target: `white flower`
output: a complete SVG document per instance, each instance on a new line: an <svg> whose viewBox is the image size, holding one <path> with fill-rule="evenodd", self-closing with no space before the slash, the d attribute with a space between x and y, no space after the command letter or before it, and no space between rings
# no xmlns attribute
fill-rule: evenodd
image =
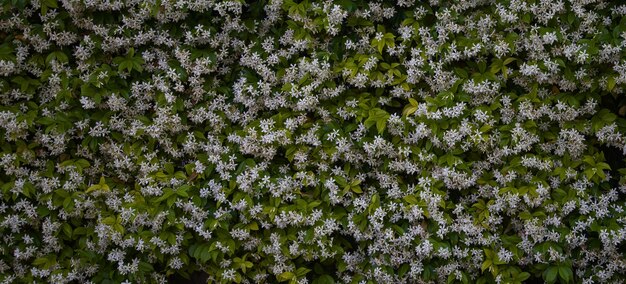
<svg viewBox="0 0 626 284"><path fill-rule="evenodd" d="M81 95L80 101L84 109L91 109L95 107L95 102L88 97L82 96Z"/></svg>
<svg viewBox="0 0 626 284"><path fill-rule="evenodd" d="M233 269L226 269L222 274L222 278L225 280L235 280L235 270Z"/></svg>
<svg viewBox="0 0 626 284"><path fill-rule="evenodd" d="M504 248L500 248L500 249L498 252L498 258L502 261L509 263L513 258L513 253Z"/></svg>

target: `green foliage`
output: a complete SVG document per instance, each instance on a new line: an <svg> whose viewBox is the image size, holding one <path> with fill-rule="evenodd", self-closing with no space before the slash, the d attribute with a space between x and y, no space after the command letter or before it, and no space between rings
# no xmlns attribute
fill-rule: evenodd
<svg viewBox="0 0 626 284"><path fill-rule="evenodd" d="M38 283L161 283L172 275L190 280L198 272L207 273L208 283L502 283L619 283L626 275L624 247L626 116L624 48L626 18L618 1L557 2L543 1L282 1L111 1L0 0L0 267L0 282Z"/></svg>

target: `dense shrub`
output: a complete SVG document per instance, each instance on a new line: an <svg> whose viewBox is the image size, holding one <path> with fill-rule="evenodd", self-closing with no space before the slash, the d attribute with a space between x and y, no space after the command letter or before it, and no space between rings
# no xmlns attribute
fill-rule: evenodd
<svg viewBox="0 0 626 284"><path fill-rule="evenodd" d="M329 1L97 0L2 0L0 15L0 279L3 283L40 282L142 283L165 282L169 276L186 277L203 270L212 282L367 283L518 283L526 281L573 283L621 283L626 275L626 183L623 159L626 142L623 95L626 81L626 6L617 1L587 0Z"/></svg>

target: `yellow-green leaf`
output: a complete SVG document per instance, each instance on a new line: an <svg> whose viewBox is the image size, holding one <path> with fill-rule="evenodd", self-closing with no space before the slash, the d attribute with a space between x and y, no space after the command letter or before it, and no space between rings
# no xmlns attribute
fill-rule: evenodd
<svg viewBox="0 0 626 284"><path fill-rule="evenodd" d="M283 282L288 281L294 278L295 276L296 275L292 272L288 271L282 273L277 276L277 280L280 282Z"/></svg>

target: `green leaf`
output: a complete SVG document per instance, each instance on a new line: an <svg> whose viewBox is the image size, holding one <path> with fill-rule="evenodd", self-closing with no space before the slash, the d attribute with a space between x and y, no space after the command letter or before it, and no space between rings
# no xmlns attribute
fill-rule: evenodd
<svg viewBox="0 0 626 284"><path fill-rule="evenodd" d="M515 58L508 58L504 60L503 65L507 65L512 62L518 59Z"/></svg>
<svg viewBox="0 0 626 284"><path fill-rule="evenodd" d="M598 170L611 170L611 168L609 164L602 162L600 162L596 164L596 166Z"/></svg>
<svg viewBox="0 0 626 284"><path fill-rule="evenodd" d="M550 283L554 283L556 280L558 273L559 270L557 266L551 266L543 272L543 277L546 282Z"/></svg>
<svg viewBox="0 0 626 284"><path fill-rule="evenodd" d="M288 281L295 278L295 274L293 272L287 271L282 273L277 276L277 280L280 282L283 282Z"/></svg>
<svg viewBox="0 0 626 284"><path fill-rule="evenodd" d="M48 259L44 257L39 257L41 258L36 258L33 262L32 264L35 266L40 266L45 264L48 263Z"/></svg>
<svg viewBox="0 0 626 284"><path fill-rule="evenodd" d="M297 277L302 277L306 275L307 273L311 271L312 270L305 267L301 267L297 269L295 274L296 274Z"/></svg>
<svg viewBox="0 0 626 284"><path fill-rule="evenodd" d="M106 183L104 176L103 175L100 179L99 184L102 190L106 191L110 191L110 189L109 187Z"/></svg>
<svg viewBox="0 0 626 284"><path fill-rule="evenodd" d="M496 60L496 61L492 63L490 70L491 73L495 74L501 70L502 66L503 66L501 61L500 60Z"/></svg>
<svg viewBox="0 0 626 284"><path fill-rule="evenodd" d="M43 4L47 6L47 7L54 8L58 8L58 5L57 0L43 0L42 3Z"/></svg>
<svg viewBox="0 0 626 284"><path fill-rule="evenodd" d="M480 61L476 64L478 64L479 72L482 73L480 74L485 73L487 66L486 62L484 61Z"/></svg>
<svg viewBox="0 0 626 284"><path fill-rule="evenodd" d="M607 80L607 87L608 91L612 91L614 88L616 84L616 81L614 77L613 76L609 76Z"/></svg>
<svg viewBox="0 0 626 284"><path fill-rule="evenodd" d="M60 51L56 51L51 53L46 57L46 64L48 64L54 59L55 59L60 63L67 63L69 60L67 56L64 52Z"/></svg>
<svg viewBox="0 0 626 284"><path fill-rule="evenodd" d="M562 279L567 283L568 283L572 280L573 276L573 272L571 268L568 266L562 265L558 267L558 273L561 279Z"/></svg>
<svg viewBox="0 0 626 284"><path fill-rule="evenodd" d="M13 49L10 44L11 43L6 42L0 45L0 60L13 61L17 60L16 59L15 55L13 53L14 50Z"/></svg>
<svg viewBox="0 0 626 284"><path fill-rule="evenodd" d="M378 193L374 193L371 198L370 204L368 208L368 211L370 214L378 208L380 207L380 198Z"/></svg>
<svg viewBox="0 0 626 284"><path fill-rule="evenodd" d="M379 133L382 133L386 127L386 120L379 120L376 122L376 126Z"/></svg>
<svg viewBox="0 0 626 284"><path fill-rule="evenodd" d="M334 179L340 187L344 187L348 185L346 179L341 176L335 176Z"/></svg>
<svg viewBox="0 0 626 284"><path fill-rule="evenodd" d="M89 167L90 165L90 164L87 160L83 159L79 159L75 161L74 164L84 169L85 168Z"/></svg>
<svg viewBox="0 0 626 284"><path fill-rule="evenodd" d="M465 69L456 67L454 70L455 74L461 78L466 79L469 77L467 71Z"/></svg>
<svg viewBox="0 0 626 284"><path fill-rule="evenodd" d="M486 259L488 260L492 260L496 258L496 256L495 252L492 251L494 250L489 249L485 249L487 248L483 249L485 253Z"/></svg>
<svg viewBox="0 0 626 284"><path fill-rule="evenodd" d="M607 109L602 109L598 114L599 116L604 122L609 123L614 122L617 117L616 115L609 110Z"/></svg>
<svg viewBox="0 0 626 284"><path fill-rule="evenodd" d="M415 195L407 195L403 197L403 200L409 203L410 204L417 204L418 202L418 200Z"/></svg>
<svg viewBox="0 0 626 284"><path fill-rule="evenodd" d="M156 199L155 202L159 203L167 199L177 193L170 188L165 188L164 191L163 195Z"/></svg>
<svg viewBox="0 0 626 284"><path fill-rule="evenodd" d="M376 47L378 51L379 54L382 54L384 48L385 42L385 40L384 39L378 40L379 39L375 39L372 41L372 45Z"/></svg>
<svg viewBox="0 0 626 284"><path fill-rule="evenodd" d="M383 132L386 126L387 119L391 116L386 111L379 108L373 108L369 110L369 115L367 119L365 120L364 125L369 128L370 127L375 123L379 133Z"/></svg>
<svg viewBox="0 0 626 284"><path fill-rule="evenodd" d="M41 11L42 15L46 15L49 8L58 8L57 1L58 0L43 0L41 4Z"/></svg>
<svg viewBox="0 0 626 284"><path fill-rule="evenodd" d="M97 184L95 185L93 185L89 187L86 191L86 193L89 193L93 191L100 190L101 188L101 186Z"/></svg>
<svg viewBox="0 0 626 284"><path fill-rule="evenodd" d="M142 261L142 262L139 263L138 267L140 272L148 273L154 271L154 267L150 263Z"/></svg>
<svg viewBox="0 0 626 284"><path fill-rule="evenodd" d="M485 260L482 264L481 267L481 271L483 272L487 269L493 265L492 261L488 259L489 260Z"/></svg>
<svg viewBox="0 0 626 284"><path fill-rule="evenodd" d="M111 216L104 218L102 221L103 224L108 225L113 225L117 223L117 221L115 217Z"/></svg>
<svg viewBox="0 0 626 284"><path fill-rule="evenodd" d="M259 228L257 222L253 222L249 224L247 225L249 226L247 226L249 230L255 231L259 230Z"/></svg>
<svg viewBox="0 0 626 284"><path fill-rule="evenodd" d="M409 105L406 105L403 110L402 114L404 115L402 116L407 116L413 114L418 108L418 103L415 99L411 98L409 98L408 101L409 101Z"/></svg>
<svg viewBox="0 0 626 284"><path fill-rule="evenodd" d="M324 274L322 275L316 279L315 279L313 283L316 284L334 284L335 282L332 276L331 276L327 274Z"/></svg>
<svg viewBox="0 0 626 284"><path fill-rule="evenodd" d="M63 231L65 235L69 238L71 238L72 234L72 227L67 223L63 223L62 228Z"/></svg>
<svg viewBox="0 0 626 284"><path fill-rule="evenodd" d="M528 220L532 219L532 217L531 213L527 211L524 211L519 214L519 218L523 220Z"/></svg>
<svg viewBox="0 0 626 284"><path fill-rule="evenodd" d="M530 273L526 272L522 272L520 273L516 276L516 280L520 282L522 282L528 279L531 275Z"/></svg>
<svg viewBox="0 0 626 284"><path fill-rule="evenodd" d="M454 273L450 273L452 274L449 274L447 278L447 282L445 283L450 284L451 284L455 282L456 278Z"/></svg>

